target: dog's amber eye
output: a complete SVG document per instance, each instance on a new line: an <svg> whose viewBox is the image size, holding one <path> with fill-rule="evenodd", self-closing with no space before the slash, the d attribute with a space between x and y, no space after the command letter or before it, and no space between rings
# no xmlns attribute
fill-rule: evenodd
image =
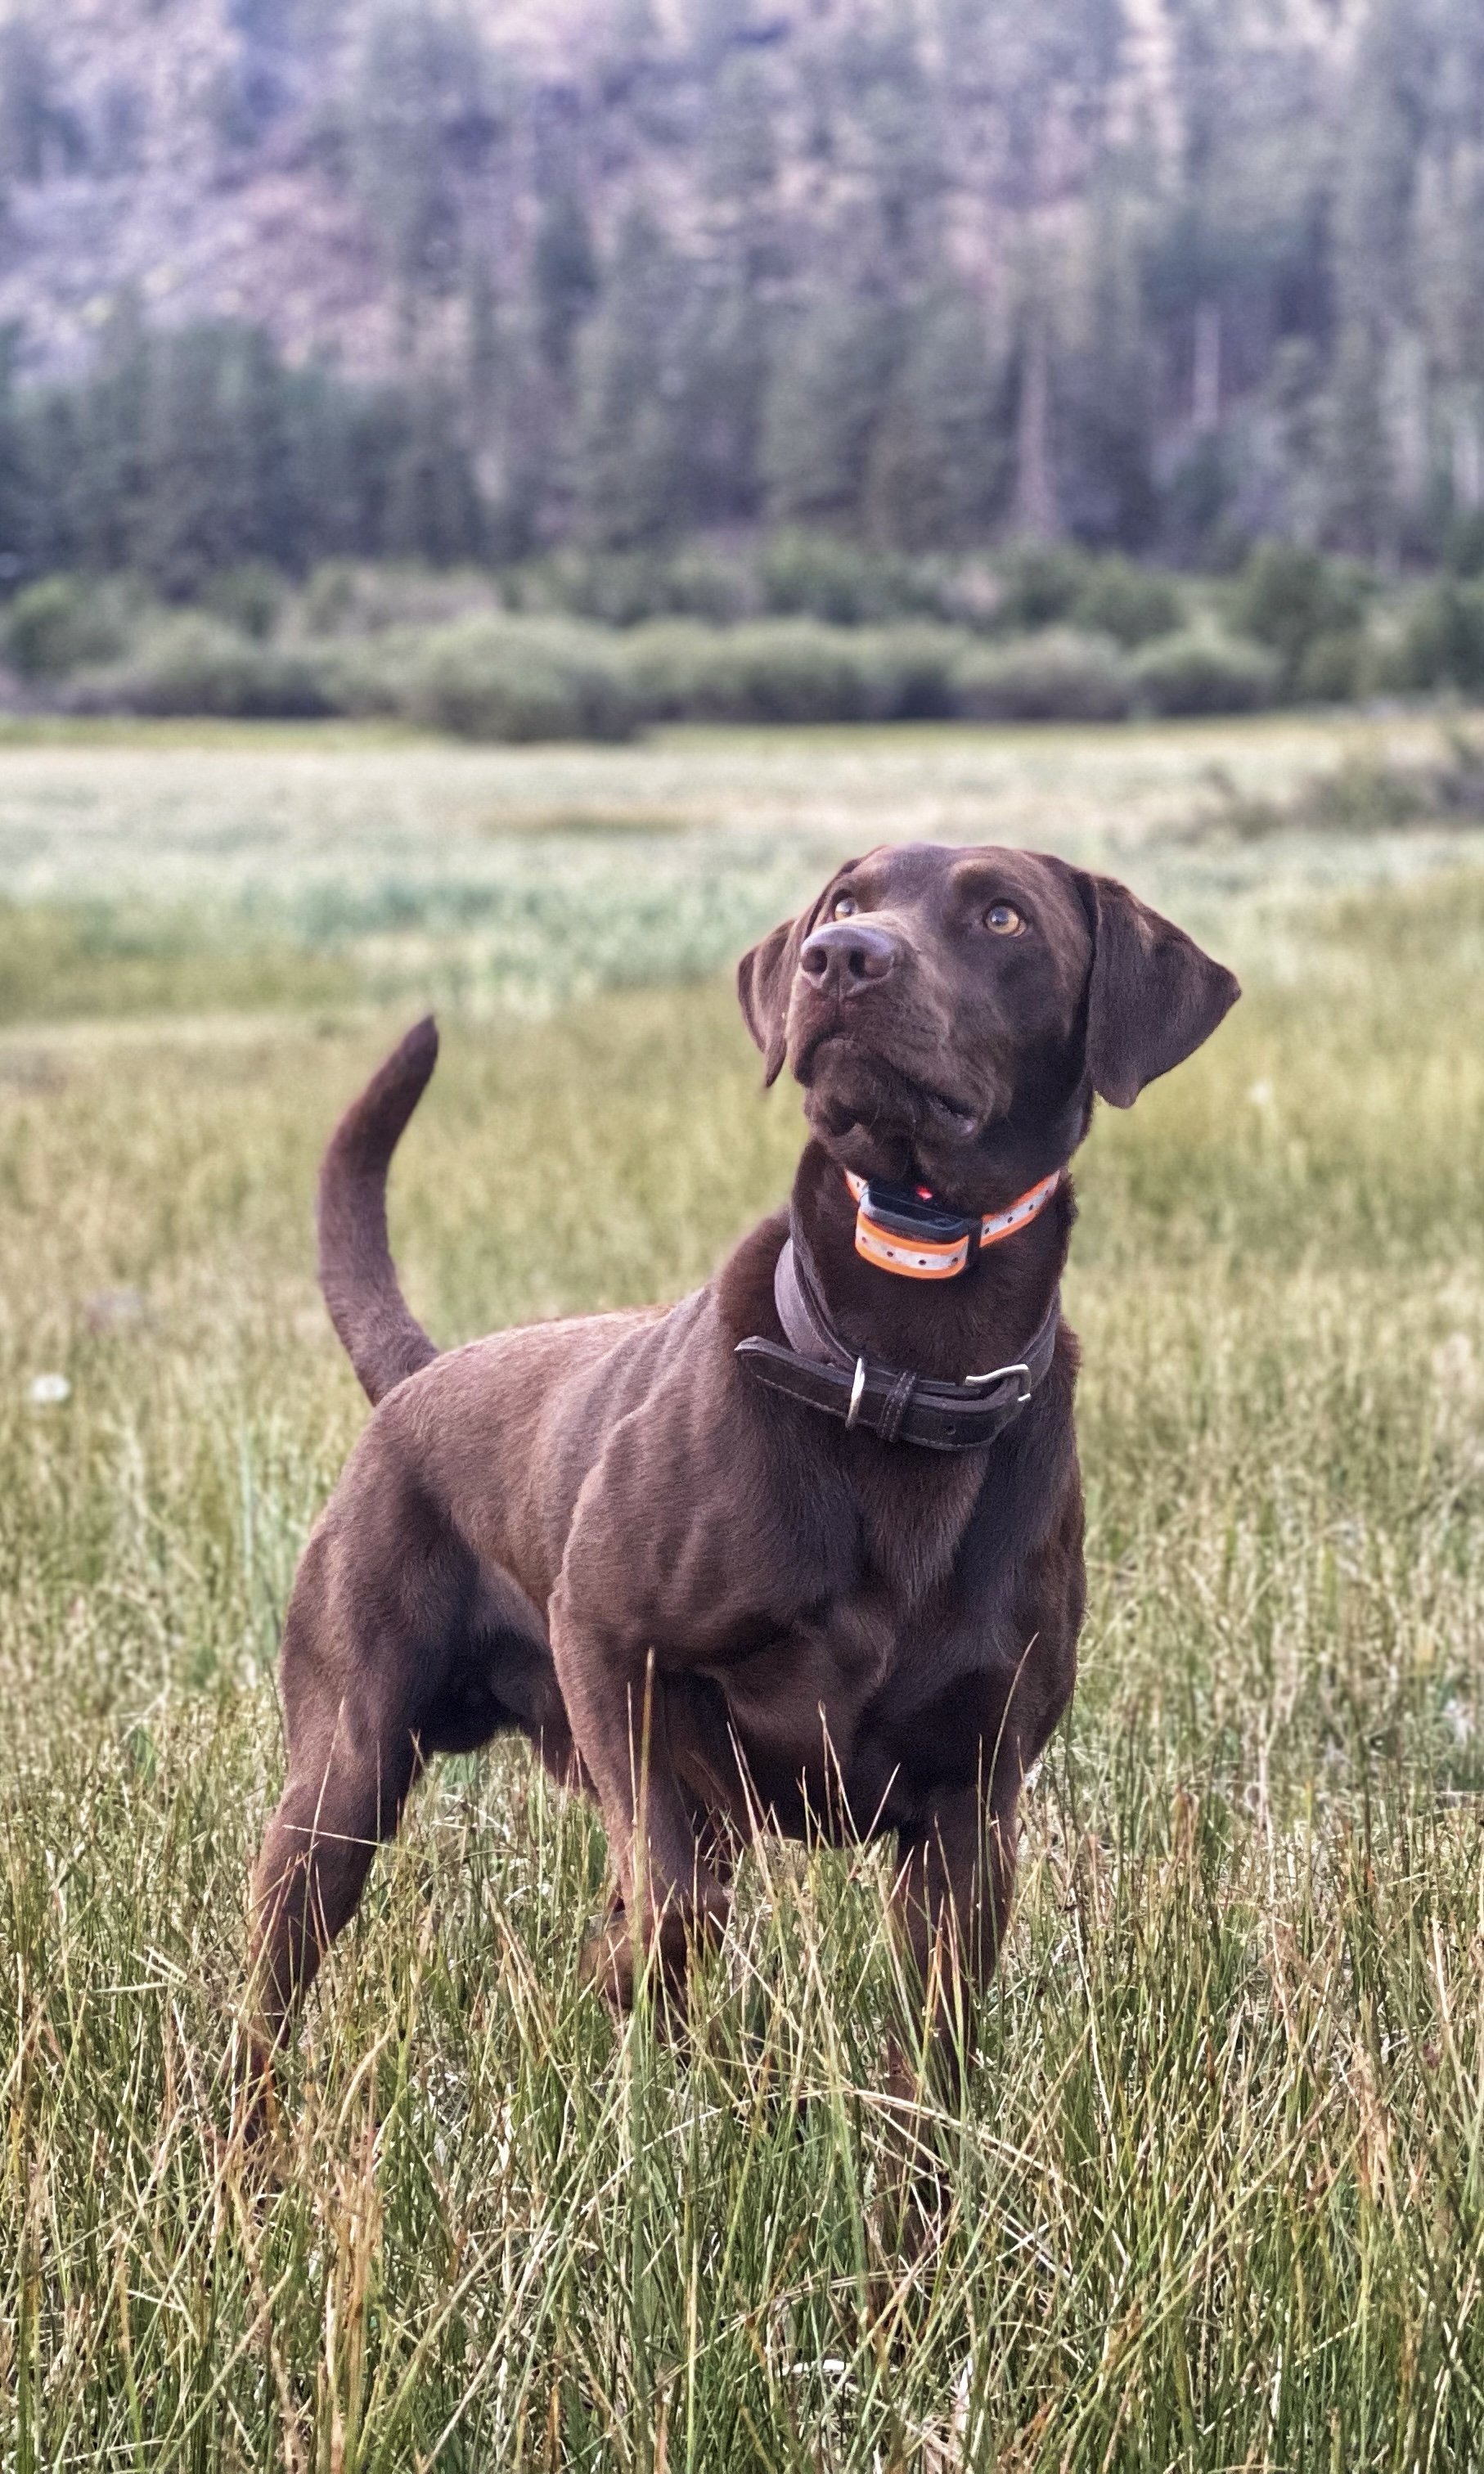
<svg viewBox="0 0 1484 2474"><path fill-rule="evenodd" d="M832 906L831 916L835 919L843 919L856 914L859 908L856 898L848 893L843 893L837 897Z"/></svg>
<svg viewBox="0 0 1484 2474"><path fill-rule="evenodd" d="M1001 935L1010 935L1020 933L1024 924L1020 913L1011 904L998 903L989 908L985 916L985 924L991 932Z"/></svg>

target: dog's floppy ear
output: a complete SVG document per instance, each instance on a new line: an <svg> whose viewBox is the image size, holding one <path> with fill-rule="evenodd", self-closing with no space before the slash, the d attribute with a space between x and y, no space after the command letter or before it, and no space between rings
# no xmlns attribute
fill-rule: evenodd
<svg viewBox="0 0 1484 2474"><path fill-rule="evenodd" d="M804 939L815 927L829 887L825 888L797 919L780 924L741 958L736 975L739 1000L747 1028L765 1059L765 1088L772 1086L786 1060L787 1019L790 998ZM832 884L843 870L836 869ZM845 868L858 863L847 861Z"/></svg>
<svg viewBox="0 0 1484 2474"><path fill-rule="evenodd" d="M1182 1061L1211 1034L1241 992L1237 979L1180 931L1110 878L1079 871L1095 940L1086 1017L1086 1061L1095 1092L1119 1108L1131 1106L1144 1085Z"/></svg>
<svg viewBox="0 0 1484 2474"><path fill-rule="evenodd" d="M737 988L742 1010L750 1033L765 1058L765 1088L774 1083L785 1063L788 1005L803 938L813 921L813 911L779 925L742 958L737 968Z"/></svg>

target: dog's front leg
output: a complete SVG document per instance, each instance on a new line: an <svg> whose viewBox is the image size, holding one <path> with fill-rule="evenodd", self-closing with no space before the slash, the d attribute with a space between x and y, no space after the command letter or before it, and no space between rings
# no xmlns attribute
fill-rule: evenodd
<svg viewBox="0 0 1484 2474"><path fill-rule="evenodd" d="M956 1789L937 1797L920 1826L899 1842L902 1860L894 1890L894 1916L908 1967L911 1991L931 2039L930 2053L938 2070L956 2084L973 2050L975 1998L990 1981L1009 1919L1017 1857L1017 1809L1021 1769L1002 1753L995 1779L986 1793L976 1786Z"/></svg>
<svg viewBox="0 0 1484 2474"><path fill-rule="evenodd" d="M590 1947L585 1964L617 2007L630 2007L640 1962L647 1953L656 1957L663 1984L676 1990L682 1984L690 1942L696 1934L715 1935L724 1924L728 1906L725 1890L700 1855L684 1788L670 1758L664 1681L650 1650L574 1612L561 1588L549 1607L551 1650L577 1749L599 1797L616 1880L616 1899L608 1924Z"/></svg>

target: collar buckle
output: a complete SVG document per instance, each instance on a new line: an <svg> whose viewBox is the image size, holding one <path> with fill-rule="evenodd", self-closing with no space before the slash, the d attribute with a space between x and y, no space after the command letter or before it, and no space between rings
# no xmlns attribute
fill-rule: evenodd
<svg viewBox="0 0 1484 2474"><path fill-rule="evenodd" d="M962 1379L964 1386L978 1389L994 1385L1013 1375L1018 1378L1018 1387L1015 1398L1017 1407L1029 1402L1032 1395L1031 1370L1026 1362L1017 1360L984 1374L967 1374Z"/></svg>
<svg viewBox="0 0 1484 2474"><path fill-rule="evenodd" d="M846 1431L853 1430L858 1421L864 1394L866 1381L866 1360L864 1355L858 1355L847 1407L844 1418Z"/></svg>

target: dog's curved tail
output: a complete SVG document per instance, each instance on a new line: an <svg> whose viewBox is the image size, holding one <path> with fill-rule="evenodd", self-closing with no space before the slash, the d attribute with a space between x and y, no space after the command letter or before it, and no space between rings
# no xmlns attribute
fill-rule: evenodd
<svg viewBox="0 0 1484 2474"><path fill-rule="evenodd" d="M439 1353L404 1301L389 1249L385 1198L387 1174L392 1154L432 1074L438 1055L438 1031L431 1015L411 1030L342 1117L325 1154L320 1176L318 1207L319 1280L334 1327L373 1405Z"/></svg>

